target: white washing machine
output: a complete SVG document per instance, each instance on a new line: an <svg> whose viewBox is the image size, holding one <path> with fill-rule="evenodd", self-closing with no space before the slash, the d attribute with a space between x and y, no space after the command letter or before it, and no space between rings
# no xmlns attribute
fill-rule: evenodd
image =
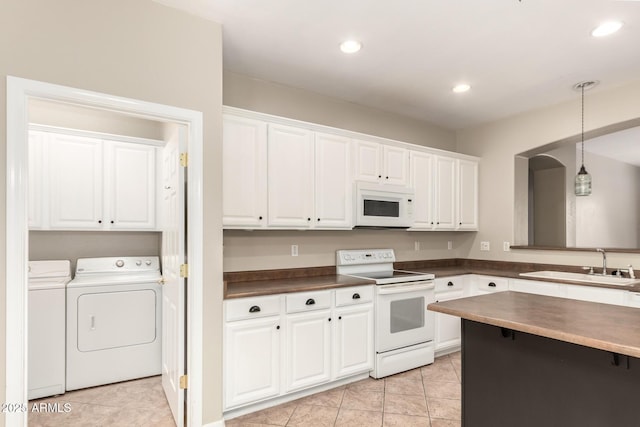
<svg viewBox="0 0 640 427"><path fill-rule="evenodd" d="M78 259L75 277L67 286L67 336L66 391L161 374L161 348L162 292L160 282L161 277L158 257L118 257Z"/></svg>
<svg viewBox="0 0 640 427"><path fill-rule="evenodd" d="M65 287L71 279L70 260L53 260L51 261L29 261L28 300L28 400L65 393Z"/></svg>

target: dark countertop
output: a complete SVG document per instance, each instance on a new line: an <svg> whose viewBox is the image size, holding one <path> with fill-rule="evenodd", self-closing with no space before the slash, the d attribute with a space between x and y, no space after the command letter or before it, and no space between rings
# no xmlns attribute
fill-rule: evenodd
<svg viewBox="0 0 640 427"><path fill-rule="evenodd" d="M225 273L224 286L224 298L226 299L294 292L336 288L340 287L373 284L373 281L352 278L348 276L335 274L335 266L326 266L294 269L249 271ZM395 263L396 269L430 273L434 274L436 278L442 278L470 274L546 282L552 282L585 286L590 286L640 292L640 278L638 284L627 286L622 286L528 277L519 276L519 272L525 272L547 270L570 271L579 272L581 268L568 266L492 261L447 259L449 260L440 260L400 262Z"/></svg>
<svg viewBox="0 0 640 427"><path fill-rule="evenodd" d="M235 282L225 282L225 287L224 298L227 299L286 293L305 291L329 289L343 287L375 284L372 280L359 279L347 276L334 274L329 275L305 277L285 278L270 279Z"/></svg>
<svg viewBox="0 0 640 427"><path fill-rule="evenodd" d="M508 291L429 304L428 309L478 322L550 338L634 357L640 357L640 309L561 298Z"/></svg>

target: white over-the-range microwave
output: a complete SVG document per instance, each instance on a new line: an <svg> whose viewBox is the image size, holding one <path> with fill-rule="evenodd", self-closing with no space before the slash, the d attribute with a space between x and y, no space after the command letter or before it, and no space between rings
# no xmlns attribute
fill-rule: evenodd
<svg viewBox="0 0 640 427"><path fill-rule="evenodd" d="M413 206L414 190L408 187L385 184L380 184L365 182L356 182L355 187L354 222L355 227L405 228L411 227L413 222Z"/></svg>

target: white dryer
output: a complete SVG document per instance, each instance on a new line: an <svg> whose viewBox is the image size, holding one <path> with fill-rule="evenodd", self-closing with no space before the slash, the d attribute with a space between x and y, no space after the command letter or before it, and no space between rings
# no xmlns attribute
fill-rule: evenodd
<svg viewBox="0 0 640 427"><path fill-rule="evenodd" d="M50 261L29 261L28 300L28 400L65 393L65 289L66 285L71 279L70 260L52 260Z"/></svg>
<svg viewBox="0 0 640 427"><path fill-rule="evenodd" d="M78 259L75 277L67 286L67 336L66 391L161 374L161 350L162 292L160 282L161 277L158 257L118 257Z"/></svg>

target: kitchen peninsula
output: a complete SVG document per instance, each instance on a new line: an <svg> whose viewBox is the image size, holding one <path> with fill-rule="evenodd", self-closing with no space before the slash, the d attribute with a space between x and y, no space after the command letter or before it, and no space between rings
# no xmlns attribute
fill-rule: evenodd
<svg viewBox="0 0 640 427"><path fill-rule="evenodd" d="M640 381L640 309L508 291L430 304L428 309L462 318L462 410L463 426L613 426L638 426L637 393Z"/></svg>

